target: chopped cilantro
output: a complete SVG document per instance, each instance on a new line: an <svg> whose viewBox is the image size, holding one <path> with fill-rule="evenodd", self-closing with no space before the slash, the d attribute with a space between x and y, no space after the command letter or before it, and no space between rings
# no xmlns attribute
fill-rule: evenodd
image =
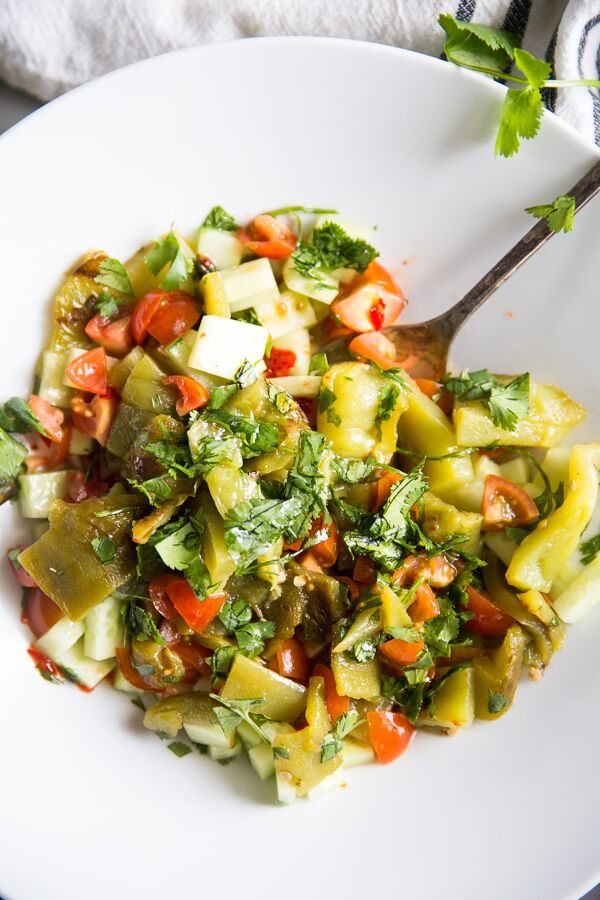
<svg viewBox="0 0 600 900"><path fill-rule="evenodd" d="M591 538L581 544L580 549L581 560L584 565L590 564L600 552L600 534L599 534Z"/></svg>
<svg viewBox="0 0 600 900"><path fill-rule="evenodd" d="M494 714L498 713L508 705L509 701L507 697L502 692L495 692L490 689L488 693L488 710L490 714Z"/></svg>
<svg viewBox="0 0 600 900"><path fill-rule="evenodd" d="M338 717L332 730L323 739L321 745L321 754L320 759L321 763L325 763L337 756L343 749L343 739L346 737L364 721L359 719L358 713L353 710L347 713L343 713Z"/></svg>
<svg viewBox="0 0 600 900"><path fill-rule="evenodd" d="M169 750L176 756L180 758L184 757L192 753L192 748L188 745L182 742L178 741L173 741L167 745Z"/></svg>
<svg viewBox="0 0 600 900"><path fill-rule="evenodd" d="M97 314L106 318L111 318L118 313L119 305L122 302L113 296L109 291L103 290L98 296L95 302L94 309Z"/></svg>
<svg viewBox="0 0 600 900"><path fill-rule="evenodd" d="M230 667L237 650L234 646L223 645L223 646L216 648L212 656L207 658L207 662L211 669L213 674L211 679L213 683L218 680L226 678L229 672Z"/></svg>
<svg viewBox="0 0 600 900"><path fill-rule="evenodd" d="M275 449L279 444L279 432L276 425L246 416L233 414L221 409L210 409L206 411L205 416L208 420L219 423L231 433L239 437L241 441L242 455L246 458L253 457Z"/></svg>
<svg viewBox="0 0 600 900"><path fill-rule="evenodd" d="M219 612L218 617L229 632L234 632L251 621L252 615L252 611L249 605L243 599L234 600L228 599Z"/></svg>
<svg viewBox="0 0 600 900"><path fill-rule="evenodd" d="M97 558L104 564L111 562L114 558L116 548L113 540L108 535L103 535L91 539L91 545Z"/></svg>
<svg viewBox="0 0 600 900"><path fill-rule="evenodd" d="M273 637L275 633L275 623L271 621L262 621L258 622L250 622L235 630L235 635L240 651L247 657L254 658L263 652L265 644L265 639Z"/></svg>
<svg viewBox="0 0 600 900"><path fill-rule="evenodd" d="M166 644L149 613L142 607L138 603L136 598L127 600L122 604L120 613L122 621L128 633L140 641L151 640L161 645Z"/></svg>
<svg viewBox="0 0 600 900"><path fill-rule="evenodd" d="M348 484L357 484L369 480L378 464L374 457L369 456L365 460L353 459L344 459L336 456L332 461L331 466L332 470L338 479Z"/></svg>
<svg viewBox="0 0 600 900"><path fill-rule="evenodd" d="M321 376L325 375L329 368L327 356L325 353L321 352L312 355L309 366L309 374Z"/></svg>
<svg viewBox="0 0 600 900"><path fill-rule="evenodd" d="M340 268L352 268L362 273L367 267L379 254L372 246L362 239L358 238L352 238L339 224L332 222L325 222L313 230L312 237L312 244L318 252L322 267L330 271Z"/></svg>
<svg viewBox="0 0 600 900"><path fill-rule="evenodd" d="M298 513L288 524L288 532L294 539L306 536L314 520L322 516L324 522L330 521L327 509L328 490L325 478L319 467L326 445L325 437L317 432L306 429L301 431L296 456L284 485L284 499L295 498L298 502Z"/></svg>
<svg viewBox="0 0 600 900"><path fill-rule="evenodd" d="M281 535L288 533L289 522L299 515L301 508L300 501L295 497L284 500L255 498L240 503L229 511L224 521L225 537L225 544L232 558L240 568L246 567L268 552Z"/></svg>
<svg viewBox="0 0 600 900"><path fill-rule="evenodd" d="M564 231L565 233L572 230L574 221L575 207L575 197L568 195L558 195L551 203L532 206L524 210L539 219L545 219L550 230L555 232Z"/></svg>
<svg viewBox="0 0 600 900"><path fill-rule="evenodd" d="M101 261L98 266L98 273L94 279L95 282L111 289L130 296L134 294L133 289L127 271L121 262L113 258L108 258Z"/></svg>
<svg viewBox="0 0 600 900"><path fill-rule="evenodd" d="M529 395L530 377L528 372L517 376L506 384L502 383L486 369L470 372L465 369L457 376L447 375L443 377L442 382L447 390L463 401L480 400L488 407L492 419L495 425L506 430L513 431L519 421L529 413Z"/></svg>
<svg viewBox="0 0 600 900"><path fill-rule="evenodd" d="M203 227L226 231L236 231L239 227L236 223L234 218L219 205L212 207L201 226Z"/></svg>
<svg viewBox="0 0 600 900"><path fill-rule="evenodd" d="M341 426L341 418L333 406L337 398L334 392L327 387L323 387L320 391L318 397L318 406L319 412L326 412L327 416L327 421L337 427Z"/></svg>
<svg viewBox="0 0 600 900"><path fill-rule="evenodd" d="M171 232L164 237L155 242L152 248L145 258L145 263L152 274L157 275L168 265L168 270L161 283L161 287L166 291L177 290L188 278L194 267L193 259L187 255L175 233Z"/></svg>

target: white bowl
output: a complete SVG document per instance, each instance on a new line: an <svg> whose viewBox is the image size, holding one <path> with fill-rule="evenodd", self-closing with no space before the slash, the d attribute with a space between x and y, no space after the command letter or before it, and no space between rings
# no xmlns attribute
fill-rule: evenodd
<svg viewBox="0 0 600 900"><path fill-rule="evenodd" d="M285 809L275 808L270 785L260 784L243 762L224 769L197 755L178 760L140 724L140 714L125 697L102 687L90 697L69 686L53 687L37 676L26 653L28 634L19 621L19 594L3 568L0 631L3 738L0 811L0 893L12 900L136 897L187 898L216 895L305 897L552 898L575 897L600 879L599 697L600 693L600 611L573 628L541 684L522 683L514 709L498 723L479 723L454 740L419 734L411 750L394 765L350 771L347 789ZM45 107L0 139L0 251L2 263L2 394L25 393L47 326L50 298L63 272L83 251L98 246L121 258L174 222L183 229L193 229L215 202L240 217L288 203L337 207L357 221L376 225L383 262L396 269L410 302L405 321L424 319L458 299L532 223L522 209L566 191L596 158L596 152L550 114L545 116L540 135L512 159L493 159L493 140L504 90L489 81L420 55L368 44L312 39L273 39L197 48L153 59L104 77ZM597 248L600 202L594 201L577 218L573 233L556 237L471 320L454 348L455 365L523 372L563 386L591 410L580 436L599 436L598 363L600 256ZM22 527L7 505L1 510L2 544L16 544Z"/></svg>

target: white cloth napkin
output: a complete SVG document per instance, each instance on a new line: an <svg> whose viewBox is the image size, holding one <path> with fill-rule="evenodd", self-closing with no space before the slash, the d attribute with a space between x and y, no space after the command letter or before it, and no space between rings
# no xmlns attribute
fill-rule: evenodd
<svg viewBox="0 0 600 900"><path fill-rule="evenodd" d="M367 40L404 47L439 56L444 36L436 21L440 12L450 12L458 17L515 31L522 35L525 48L551 62L554 78L598 78L600 43L600 0L0 0L0 79L46 101L98 75L131 62L177 48L244 37L263 35L325 35ZM595 89L582 88L546 92L546 104L593 142L600 144L600 95Z"/></svg>

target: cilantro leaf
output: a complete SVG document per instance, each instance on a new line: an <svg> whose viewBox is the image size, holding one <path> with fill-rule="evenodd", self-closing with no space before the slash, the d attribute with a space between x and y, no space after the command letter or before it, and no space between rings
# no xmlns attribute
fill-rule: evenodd
<svg viewBox="0 0 600 900"><path fill-rule="evenodd" d="M301 432L296 455L284 486L284 498L289 499L295 498L298 502L298 514L288 523L288 532L295 539L306 536L314 520L321 516L324 521L330 521L327 509L328 490L325 478L319 467L326 445L326 438L317 432L306 429Z"/></svg>
<svg viewBox="0 0 600 900"><path fill-rule="evenodd" d="M144 495L150 504L154 506L160 506L163 501L169 499L173 492L175 486L172 478L165 475L161 475L146 480L142 482L134 479L128 479L129 484Z"/></svg>
<svg viewBox="0 0 600 900"><path fill-rule="evenodd" d="M174 570L185 570L198 558L202 528L194 521L190 520L184 525L155 544L155 549L167 567Z"/></svg>
<svg viewBox="0 0 600 900"><path fill-rule="evenodd" d="M118 313L119 305L122 301L114 297L109 291L102 290L95 301L94 309L97 314L105 318L111 318Z"/></svg>
<svg viewBox="0 0 600 900"><path fill-rule="evenodd" d="M98 273L94 279L95 282L129 296L133 296L134 292L127 272L124 266L119 260L112 258L108 258L101 261L98 266Z"/></svg>
<svg viewBox="0 0 600 900"><path fill-rule="evenodd" d="M225 645L216 648L212 655L206 661L210 667L213 674L211 679L212 683L227 677L234 657L238 649L232 646Z"/></svg>
<svg viewBox="0 0 600 900"><path fill-rule="evenodd" d="M582 543L580 547L580 552L581 560L584 565L590 564L600 552L600 534L595 536Z"/></svg>
<svg viewBox="0 0 600 900"><path fill-rule="evenodd" d="M362 273L367 267L379 254L373 247L364 240L359 238L352 238L339 224L332 222L325 222L313 230L312 237L312 244L319 253L321 264L324 268L330 271L340 268L352 268Z"/></svg>
<svg viewBox="0 0 600 900"><path fill-rule="evenodd" d="M520 46L520 38L517 34L491 27L458 20L448 14L441 14L438 18L438 22L447 35L443 50L448 60L458 65L478 70L493 68L503 69L509 65L514 57L515 49Z"/></svg>
<svg viewBox="0 0 600 900"><path fill-rule="evenodd" d="M519 69L523 72L531 88L541 88L549 77L551 73L551 67L549 63L542 59L537 58L525 50L517 47L514 51L514 60Z"/></svg>
<svg viewBox="0 0 600 900"><path fill-rule="evenodd" d="M29 404L18 397L13 397L0 406L0 427L9 433L25 433L34 430L46 437L48 436L46 431L39 420L34 414Z"/></svg>
<svg viewBox="0 0 600 900"><path fill-rule="evenodd" d="M176 756L180 758L184 757L192 753L192 749L186 744L180 741L173 741L167 745L169 750Z"/></svg>
<svg viewBox="0 0 600 900"><path fill-rule="evenodd" d="M420 468L417 468L393 485L387 500L375 518L370 530L373 535L386 538L404 536L409 529L409 518L412 507L418 502L428 489L428 483Z"/></svg>
<svg viewBox="0 0 600 900"><path fill-rule="evenodd" d="M535 137L540 127L543 108L541 92L538 88L527 87L522 89L508 89L502 106L500 123L495 146L495 155L509 157L518 152L520 145L520 138L529 139Z"/></svg>
<svg viewBox="0 0 600 900"><path fill-rule="evenodd" d="M232 558L239 567L246 567L268 552L283 533L287 535L289 522L301 512L301 502L295 497L284 500L255 498L240 503L229 512L224 520L225 544Z"/></svg>
<svg viewBox="0 0 600 900"><path fill-rule="evenodd" d="M337 427L341 426L341 418L335 409L333 409L333 405L337 399L336 394L327 387L322 387L317 398L319 412L327 412L327 421Z"/></svg>
<svg viewBox="0 0 600 900"><path fill-rule="evenodd" d="M251 621L252 615L252 611L250 607L244 600L240 599L236 600L228 599L219 612L218 617L229 632L234 632Z"/></svg>
<svg viewBox="0 0 600 900"><path fill-rule="evenodd" d="M240 651L246 656L253 658L261 654L264 649L265 643L265 639L273 637L276 629L275 622L271 621L260 621L258 622L250 622L235 630L235 635Z"/></svg>
<svg viewBox="0 0 600 900"><path fill-rule="evenodd" d="M572 230L574 221L575 207L575 197L568 195L559 195L550 203L532 206L524 210L539 219L545 219L550 230L557 233L561 231L567 232Z"/></svg>
<svg viewBox="0 0 600 900"><path fill-rule="evenodd" d="M385 634L382 632L374 636L356 642L349 651L350 656L356 661L360 663L372 660L376 655L378 646L385 641Z"/></svg>
<svg viewBox="0 0 600 900"><path fill-rule="evenodd" d="M275 449L279 444L279 431L275 424L263 421L246 416L230 413L222 409L208 409L205 414L206 419L220 424L230 432L239 437L242 443L242 455L247 459Z"/></svg>
<svg viewBox="0 0 600 900"><path fill-rule="evenodd" d="M325 375L329 368L327 356L324 352L320 352L312 355L309 365L309 374L321 376Z"/></svg>
<svg viewBox="0 0 600 900"><path fill-rule="evenodd" d="M126 600L121 607L121 618L128 633L138 640L151 640L161 645L165 645L165 641L159 631L149 613L137 603L136 598L130 600Z"/></svg>
<svg viewBox="0 0 600 900"><path fill-rule="evenodd" d="M355 459L344 459L336 456L332 461L331 466L332 470L338 479L348 484L355 484L366 481L372 476L374 471L377 466L377 462L374 457L370 456L363 460Z"/></svg>
<svg viewBox="0 0 600 900"><path fill-rule="evenodd" d="M423 636L428 648L434 651L437 655L448 656L450 651L450 645L458 636L461 625L461 621L453 606L448 601L444 603L442 597L439 601L441 609L440 614L425 622L423 628Z"/></svg>
<svg viewBox="0 0 600 900"><path fill-rule="evenodd" d="M226 231L236 231L239 227L236 223L234 217L224 210L223 206L217 205L212 208L201 225L203 227Z"/></svg>
<svg viewBox="0 0 600 900"><path fill-rule="evenodd" d="M169 264L169 268L161 283L161 287L166 291L177 290L187 280L193 269L193 261L186 253L176 235L172 231L163 238L157 240L145 258L145 263L152 274L157 275Z"/></svg>
<svg viewBox="0 0 600 900"><path fill-rule="evenodd" d="M7 433L4 429L0 427L0 482L6 482L12 480L18 473L28 452L27 448Z"/></svg>
<svg viewBox="0 0 600 900"><path fill-rule="evenodd" d="M447 375L442 378L442 384L461 401L482 400L489 410L494 424L506 430L514 430L519 419L525 417L529 411L529 395L530 377L528 372L517 376L506 384L501 382L486 369L471 372L465 369L457 376Z"/></svg>
<svg viewBox="0 0 600 900"><path fill-rule="evenodd" d="M343 739L365 721L360 719L357 712L353 710L346 713L342 713L337 719L333 729L323 739L321 745L321 755L320 759L321 763L325 763L334 758L337 754L343 750Z"/></svg>
<svg viewBox="0 0 600 900"><path fill-rule="evenodd" d="M97 558L104 564L111 562L114 558L116 548L113 540L108 535L103 535L91 539L91 545Z"/></svg>
<svg viewBox="0 0 600 900"><path fill-rule="evenodd" d="M200 600L204 599L215 587L210 576L208 569L199 551L193 561L185 568L184 573L185 577L193 591L196 597Z"/></svg>
<svg viewBox="0 0 600 900"><path fill-rule="evenodd" d="M230 737L237 726L243 721L247 723L257 735L263 743L273 746L256 720L257 714L251 711L265 702L262 698L250 699L225 699L216 694L209 694L210 698L218 704L213 709L214 714L227 737ZM286 755L282 753L278 755Z"/></svg>
<svg viewBox="0 0 600 900"><path fill-rule="evenodd" d="M495 692L490 689L488 693L488 709L489 713L494 714L499 712L505 708L509 704L509 700L502 692Z"/></svg>

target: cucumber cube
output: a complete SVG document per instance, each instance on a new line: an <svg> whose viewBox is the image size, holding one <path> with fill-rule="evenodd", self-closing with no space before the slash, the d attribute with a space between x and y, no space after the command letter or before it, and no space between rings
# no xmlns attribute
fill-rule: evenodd
<svg viewBox="0 0 600 900"><path fill-rule="evenodd" d="M205 315L201 321L197 337L188 362L190 368L229 380L233 380L236 373L246 360L253 364L262 360L265 352L269 335L265 328L247 323L212 315Z"/></svg>

